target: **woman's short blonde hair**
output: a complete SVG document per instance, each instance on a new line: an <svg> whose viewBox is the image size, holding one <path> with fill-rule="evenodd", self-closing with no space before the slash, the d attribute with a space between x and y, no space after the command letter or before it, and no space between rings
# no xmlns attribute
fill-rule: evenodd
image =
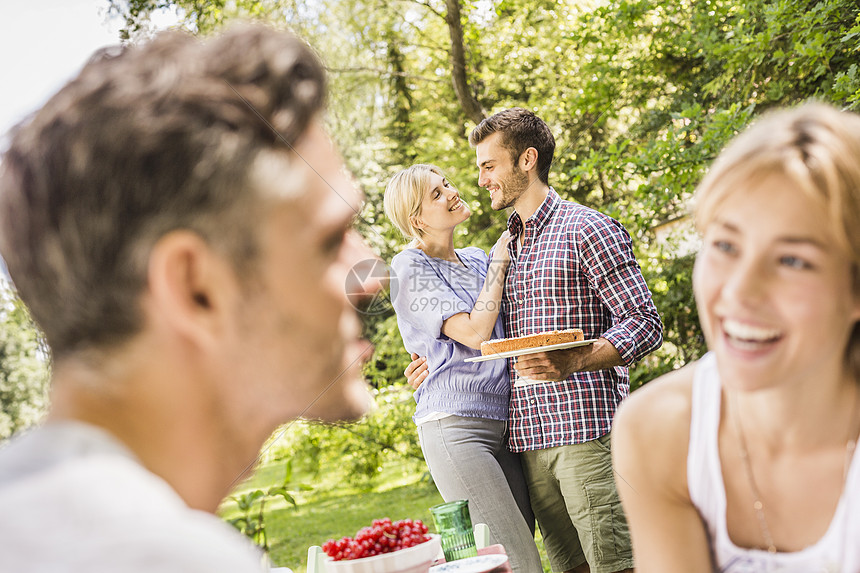
<svg viewBox="0 0 860 573"><path fill-rule="evenodd" d="M797 186L786 188L786 192L798 191L825 204L837 240L851 262L853 271L855 296L860 297L860 115L842 111L821 103L808 103L799 107L767 114L736 139L723 151L697 189L696 198L696 224L701 231L711 222L725 199L737 192L748 192L771 175L782 175L794 182ZM860 383L860 323L856 323L848 347L847 359L856 379Z"/></svg>
<svg viewBox="0 0 860 573"><path fill-rule="evenodd" d="M387 216L406 238L419 239L423 236L423 231L414 225L414 219L421 214L421 204L425 194L429 187L431 172L444 177L440 168L434 165L426 164L416 164L395 174L389 182L384 194L384 209Z"/></svg>

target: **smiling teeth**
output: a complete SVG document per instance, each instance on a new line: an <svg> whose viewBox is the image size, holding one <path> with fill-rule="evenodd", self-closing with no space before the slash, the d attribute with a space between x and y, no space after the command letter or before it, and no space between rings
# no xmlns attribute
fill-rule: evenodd
<svg viewBox="0 0 860 573"><path fill-rule="evenodd" d="M727 335L735 339L747 341L762 342L769 341L777 338L782 334L779 330L754 326L736 321L732 320L723 320L723 328Z"/></svg>
<svg viewBox="0 0 860 573"><path fill-rule="evenodd" d="M459 208L462 203L462 200L458 199L457 203L456 203L448 210L450 211L457 210L455 209Z"/></svg>

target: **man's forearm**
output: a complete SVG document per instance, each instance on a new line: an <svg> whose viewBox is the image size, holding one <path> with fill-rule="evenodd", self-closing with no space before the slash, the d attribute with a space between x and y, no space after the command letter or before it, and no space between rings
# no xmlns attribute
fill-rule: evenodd
<svg viewBox="0 0 860 573"><path fill-rule="evenodd" d="M622 366L625 364L621 355L612 343L604 338L599 338L592 346L583 347L589 351L573 356L566 377L576 372L604 370L616 366Z"/></svg>
<svg viewBox="0 0 860 573"><path fill-rule="evenodd" d="M612 343L604 338L600 338L594 344L562 350L525 355L516 359L515 368L521 377L537 380L562 380L577 372L602 370L626 364L621 355Z"/></svg>

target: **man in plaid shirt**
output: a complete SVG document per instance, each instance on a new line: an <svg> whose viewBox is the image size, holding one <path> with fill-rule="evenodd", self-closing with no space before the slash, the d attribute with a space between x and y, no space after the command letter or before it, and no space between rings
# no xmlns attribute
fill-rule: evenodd
<svg viewBox="0 0 860 573"><path fill-rule="evenodd" d="M632 570L633 558L627 526L615 486L610 453L610 428L617 405L629 392L628 366L662 345L662 324L633 253L630 236L620 223L592 209L563 200L547 182L556 143L547 125L530 111L514 107L482 120L469 137L476 150L480 185L490 192L492 209L515 208L507 223L513 239L508 246L512 260L506 279L502 307L506 336L515 337L546 331L580 328L595 344L565 350L527 355L509 361L512 382L509 446L514 452L521 452L532 501L553 571L604 572ZM421 374L421 367L409 376L411 381Z"/></svg>

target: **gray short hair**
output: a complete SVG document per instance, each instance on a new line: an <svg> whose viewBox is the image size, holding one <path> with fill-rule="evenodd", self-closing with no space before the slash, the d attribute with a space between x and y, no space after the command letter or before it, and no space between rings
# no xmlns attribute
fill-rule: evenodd
<svg viewBox="0 0 860 573"><path fill-rule="evenodd" d="M311 49L295 36L260 25L245 24L205 41L180 32L166 32L147 44L93 57L83 70L30 119L15 129L0 172L0 249L16 287L45 334L55 356L86 348L103 347L126 340L141 328L140 295L144 287L149 250L162 235L177 229L189 229L230 257L237 269L255 259L256 243L252 213L259 200L249 173L261 151L288 151L325 103L324 69Z"/></svg>

